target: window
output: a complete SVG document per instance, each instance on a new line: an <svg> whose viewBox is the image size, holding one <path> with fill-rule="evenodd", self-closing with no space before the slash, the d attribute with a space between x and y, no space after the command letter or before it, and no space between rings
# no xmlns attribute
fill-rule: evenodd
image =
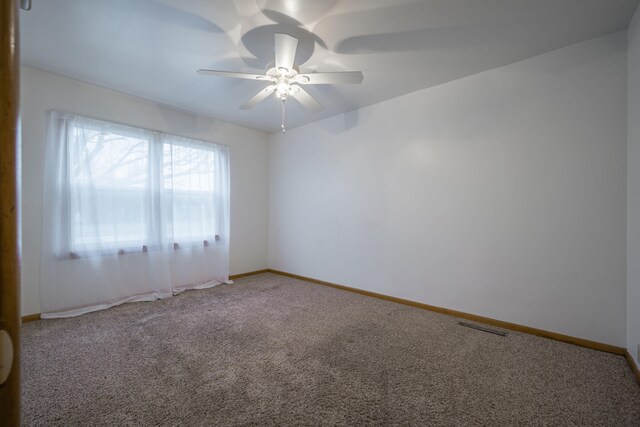
<svg viewBox="0 0 640 427"><path fill-rule="evenodd" d="M175 144L163 144L163 151L164 164L163 169L163 188L170 195L169 204L173 207L169 210L172 214L173 236L177 241L195 241L213 238L217 234L215 205L214 201L216 196L214 171L216 153L204 145L199 146Z"/></svg>
<svg viewBox="0 0 640 427"><path fill-rule="evenodd" d="M228 159L226 146L62 113L54 113L53 124L58 127L59 139L63 141L59 161L60 255L75 257L94 252L109 253L137 252L167 248L177 248L187 245L211 245L223 238L226 231L226 212L228 204Z"/></svg>
<svg viewBox="0 0 640 427"><path fill-rule="evenodd" d="M140 249L153 239L147 227L147 219L151 213L147 195L151 164L149 153L152 140L142 135L130 135L84 126L80 123L75 123L70 126L68 161L69 165L69 225L69 252L79 253L103 247L119 250L136 247Z"/></svg>
<svg viewBox="0 0 640 427"><path fill-rule="evenodd" d="M50 115L45 159L40 277L41 311L46 318L75 315L131 301L147 301L170 296L185 290L212 286L229 281L229 183L228 148L223 145L88 118L69 113L53 111Z"/></svg>

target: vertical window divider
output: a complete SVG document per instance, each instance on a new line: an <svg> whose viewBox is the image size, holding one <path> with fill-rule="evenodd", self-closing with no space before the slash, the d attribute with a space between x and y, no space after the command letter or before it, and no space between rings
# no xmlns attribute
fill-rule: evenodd
<svg viewBox="0 0 640 427"><path fill-rule="evenodd" d="M150 132L149 147L149 175L148 175L150 191L148 195L149 199L147 206L150 208L148 226L148 241L153 246L159 246L166 245L166 233L165 226L166 218L163 218L163 205L164 201L163 186L163 168L164 164L162 135L157 132Z"/></svg>
<svg viewBox="0 0 640 427"><path fill-rule="evenodd" d="M73 231L70 225L70 218L72 210L71 203L71 199L67 192L62 192L59 197L58 201L61 214L62 221L60 221L60 246L66 250L72 246L71 244L73 237ZM71 181L69 163L70 147L66 144L61 144L55 149L66 151L62 157L62 168L56 172L61 175L59 179L67 187ZM68 121L60 118L56 118L56 125L55 129L50 129L50 132L55 132L58 136L57 140L69 138L69 130L70 126Z"/></svg>

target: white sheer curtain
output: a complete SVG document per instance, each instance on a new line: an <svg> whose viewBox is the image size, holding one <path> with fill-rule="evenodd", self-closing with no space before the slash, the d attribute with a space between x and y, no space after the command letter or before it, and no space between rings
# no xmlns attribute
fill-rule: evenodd
<svg viewBox="0 0 640 427"><path fill-rule="evenodd" d="M228 281L229 261L229 179L228 150L226 146L83 117L53 110L50 114L45 168L45 185L40 289L43 318L72 316L130 301L154 300L171 295L186 289L208 287Z"/></svg>

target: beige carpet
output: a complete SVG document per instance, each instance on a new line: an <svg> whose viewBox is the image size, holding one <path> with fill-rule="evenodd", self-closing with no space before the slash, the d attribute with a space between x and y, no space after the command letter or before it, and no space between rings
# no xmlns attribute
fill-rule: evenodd
<svg viewBox="0 0 640 427"><path fill-rule="evenodd" d="M33 426L79 426L348 425L401 425L440 426L483 425L640 426L640 389L624 358L515 332L503 337L459 326L456 318L265 273L207 290L187 292L173 298L151 303L133 303L72 319L39 321L23 325L23 424Z"/></svg>

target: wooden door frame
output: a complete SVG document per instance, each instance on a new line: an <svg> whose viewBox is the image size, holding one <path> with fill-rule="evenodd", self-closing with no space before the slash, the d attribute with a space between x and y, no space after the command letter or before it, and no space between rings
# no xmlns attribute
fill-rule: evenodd
<svg viewBox="0 0 640 427"><path fill-rule="evenodd" d="M18 0L1 0L0 5L0 329L8 332L13 344L13 361L11 370L6 382L0 386L0 426L18 426L20 417L20 354L19 283L18 224L17 169L17 148L19 105L19 66L18 43Z"/></svg>

